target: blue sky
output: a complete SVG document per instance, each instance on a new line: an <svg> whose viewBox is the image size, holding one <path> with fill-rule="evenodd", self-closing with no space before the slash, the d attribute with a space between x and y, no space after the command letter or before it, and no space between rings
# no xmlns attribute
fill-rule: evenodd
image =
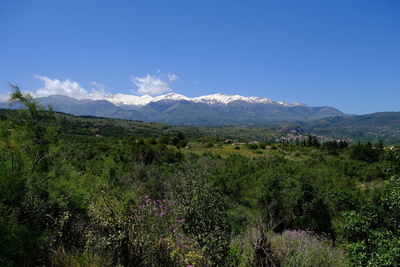
<svg viewBox="0 0 400 267"><path fill-rule="evenodd" d="M239 1L204 0L158 1L89 1L83 0L53 1L33 1L5 0L0 2L0 94L7 95L9 82L18 84L22 89L34 92L38 90L71 88L80 92L103 89L110 93L143 94L147 92L154 94L171 91L191 97L215 93L235 94L265 97L278 101L298 102L313 106L330 105L348 113L360 114L381 111L400 111L400 1L394 0L371 1L367 0Z"/></svg>

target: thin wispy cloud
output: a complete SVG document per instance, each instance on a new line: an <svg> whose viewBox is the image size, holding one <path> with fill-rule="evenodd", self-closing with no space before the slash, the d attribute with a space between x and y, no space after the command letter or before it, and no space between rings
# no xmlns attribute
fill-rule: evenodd
<svg viewBox="0 0 400 267"><path fill-rule="evenodd" d="M101 83L96 81L92 81L90 84L93 88L94 86L94 89L105 91L107 90L107 86Z"/></svg>
<svg viewBox="0 0 400 267"><path fill-rule="evenodd" d="M178 80L179 78L176 74L170 73L168 73L168 78L170 82L172 82Z"/></svg>
<svg viewBox="0 0 400 267"><path fill-rule="evenodd" d="M111 95L107 93L107 91L108 87L105 85L101 83L94 81L89 84L92 86L91 90L89 94L89 98L92 99L103 99Z"/></svg>

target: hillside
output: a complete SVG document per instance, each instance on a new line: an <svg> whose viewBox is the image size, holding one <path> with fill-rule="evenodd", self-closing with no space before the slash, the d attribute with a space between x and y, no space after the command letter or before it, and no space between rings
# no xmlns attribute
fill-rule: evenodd
<svg viewBox="0 0 400 267"><path fill-rule="evenodd" d="M334 136L340 138L345 138L351 140L376 140L380 139L384 141L396 142L399 143L400 137L400 112L381 112L377 113L356 116L336 117L326 118L314 121L304 125L304 130L320 135L329 136Z"/></svg>
<svg viewBox="0 0 400 267"><path fill-rule="evenodd" d="M219 140L232 139L244 141L250 141L254 140L259 141L271 141L278 140L289 135L293 141L297 138L303 139L309 134L327 138L331 138L344 139L351 142L362 141L372 141L381 140L388 144L400 144L400 112L386 112L357 116L335 117L312 121L313 122L291 123L277 123L266 126L191 126L135 121L130 120L90 116L77 116L61 113L55 114L61 123L63 130L67 133L79 133L85 135L96 135L120 137L120 138L129 136L142 137L173 136L180 132L189 138L204 138L208 140ZM13 114L17 111L8 109L0 109L0 118L5 117L5 114Z"/></svg>

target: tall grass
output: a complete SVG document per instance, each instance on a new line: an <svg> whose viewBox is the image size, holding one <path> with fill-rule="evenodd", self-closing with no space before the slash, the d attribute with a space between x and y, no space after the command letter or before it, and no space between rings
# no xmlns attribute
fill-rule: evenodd
<svg viewBox="0 0 400 267"><path fill-rule="evenodd" d="M284 266L296 267L307 266L345 266L345 262L344 251L334 247L333 242L326 237L308 231L294 230L283 231L283 234L271 234L270 241L273 258L277 260Z"/></svg>

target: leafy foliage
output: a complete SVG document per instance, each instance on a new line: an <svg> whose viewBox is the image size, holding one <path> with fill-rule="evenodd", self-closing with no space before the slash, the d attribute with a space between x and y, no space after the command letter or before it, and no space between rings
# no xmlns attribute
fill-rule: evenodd
<svg viewBox="0 0 400 267"><path fill-rule="evenodd" d="M322 142L312 135L301 142L272 142L270 128L244 128L240 127L202 128L164 125L98 118L70 117L41 107L28 95L24 95L17 87L13 87L11 99L21 110L0 112L0 266L87 266L187 266L271 266L343 266L344 261L353 266L399 266L400 185L398 176L400 168L400 154L396 147L385 147L382 142L350 144L333 140ZM345 260L339 247L345 248Z"/></svg>
<svg viewBox="0 0 400 267"><path fill-rule="evenodd" d="M341 227L339 231L339 236L348 242L347 250L349 261L352 266L362 266L366 265L373 266L396 266L400 264L400 233L399 229L400 221L400 178L395 176L388 180L383 190L368 203L361 210L344 212L343 214Z"/></svg>

